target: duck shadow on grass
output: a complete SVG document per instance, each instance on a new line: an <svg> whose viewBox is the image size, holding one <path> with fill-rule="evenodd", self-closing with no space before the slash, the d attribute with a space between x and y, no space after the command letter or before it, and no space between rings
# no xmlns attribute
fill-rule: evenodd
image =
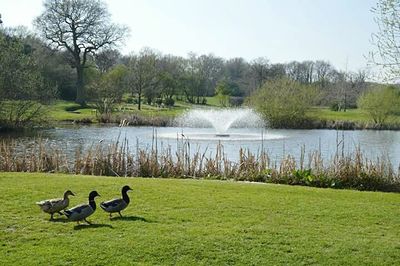
<svg viewBox="0 0 400 266"><path fill-rule="evenodd" d="M106 227L107 228L114 229L112 225L106 224L79 224L74 226L74 230L90 229L95 228L102 228Z"/></svg>
<svg viewBox="0 0 400 266"><path fill-rule="evenodd" d="M152 223L155 221L151 221L143 217L137 216L125 216L119 217L121 216L117 216L110 218L111 221L115 221L119 220L124 221L140 221L145 222Z"/></svg>
<svg viewBox="0 0 400 266"><path fill-rule="evenodd" d="M49 222L58 223L67 223L68 221L68 219L66 218L61 217L59 218L55 218L48 220Z"/></svg>

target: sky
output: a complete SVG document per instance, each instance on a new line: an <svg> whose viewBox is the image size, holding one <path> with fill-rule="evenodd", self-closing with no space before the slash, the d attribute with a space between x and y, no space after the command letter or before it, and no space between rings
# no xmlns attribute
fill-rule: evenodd
<svg viewBox="0 0 400 266"><path fill-rule="evenodd" d="M166 54L185 56L190 52L198 54L212 54L225 58L242 57L249 61L258 57L266 57L273 63L284 63L296 60L326 60L341 70L356 71L367 67L367 54L375 48L371 43L371 33L378 31L370 8L376 5L376 0L106 0L113 22L126 25L130 28L130 34L120 49L123 54L137 52L144 47L149 47ZM42 0L0 0L0 13L5 27L23 25L33 30L31 21L43 11Z"/></svg>

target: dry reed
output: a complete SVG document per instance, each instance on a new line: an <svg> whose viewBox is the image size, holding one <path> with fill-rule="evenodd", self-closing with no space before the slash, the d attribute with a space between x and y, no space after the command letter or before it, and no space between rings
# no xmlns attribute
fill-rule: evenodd
<svg viewBox="0 0 400 266"><path fill-rule="evenodd" d="M50 172L108 176L141 177L225 179L243 181L250 181L337 188L350 188L362 190L400 191L400 171L394 169L388 158L383 156L374 160L370 160L364 156L360 148L356 149L354 153L344 154L342 147L342 143L338 141L338 150L332 160L325 163L319 150L305 154L305 147L301 147L301 154L299 160L288 154L279 161L273 161L268 153L261 151L255 154L246 149L240 149L238 161L229 160L221 143L217 144L215 156L207 156L207 148L203 153L198 149L192 152L192 147L187 139L178 139L178 145L175 153L170 147L164 148L158 148L155 136L150 149L141 149L136 143L136 150L131 150L127 139L107 145L100 143L93 145L82 152L82 147L76 149L75 155L71 158L59 148L45 143L40 139L35 140L28 144L19 143L15 140L4 140L0 142L0 171L15 172Z"/></svg>

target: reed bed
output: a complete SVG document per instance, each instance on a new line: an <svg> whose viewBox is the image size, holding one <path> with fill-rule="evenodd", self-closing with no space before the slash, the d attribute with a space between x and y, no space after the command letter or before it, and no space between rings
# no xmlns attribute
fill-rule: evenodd
<svg viewBox="0 0 400 266"><path fill-rule="evenodd" d="M4 140L0 142L0 171L15 172L50 172L106 176L143 177L178 178L195 178L260 182L335 188L349 188L361 190L400 192L400 170L394 169L388 157L382 157L371 160L365 157L360 148L351 154L346 154L339 148L331 160L324 161L319 151L314 151L306 154L304 146L301 150L301 154L299 158L289 155L280 160L271 160L271 156L266 151L261 151L255 154L245 149L239 149L239 161L229 160L221 143L217 145L215 155L209 156L207 150L202 152L198 149L193 152L189 141L185 139L179 139L176 151L172 151L171 147L161 148L157 147L157 141L155 137L151 148L141 149L137 143L133 150L126 139L110 144L99 143L85 149L77 148L73 156L67 154L61 149L46 143L39 139L33 141L29 144L24 144L14 140Z"/></svg>

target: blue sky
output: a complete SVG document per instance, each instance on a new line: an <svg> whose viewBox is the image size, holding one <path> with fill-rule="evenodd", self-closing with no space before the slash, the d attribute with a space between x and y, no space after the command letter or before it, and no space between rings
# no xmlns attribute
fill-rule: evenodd
<svg viewBox="0 0 400 266"><path fill-rule="evenodd" d="M377 31L370 8L376 5L376 0L213 0L107 0L107 4L115 22L125 24L131 28L130 36L121 48L124 54L139 50L143 47L151 47L163 53L185 56L191 51L198 54L211 53L225 58L240 57L250 60L259 57L266 57L273 63L282 63L294 60L327 60L339 69L357 70L365 68L367 64L365 57L373 47L370 42L371 34ZM25 25L31 28L31 21L42 12L42 0L0 0L0 12L5 26Z"/></svg>

